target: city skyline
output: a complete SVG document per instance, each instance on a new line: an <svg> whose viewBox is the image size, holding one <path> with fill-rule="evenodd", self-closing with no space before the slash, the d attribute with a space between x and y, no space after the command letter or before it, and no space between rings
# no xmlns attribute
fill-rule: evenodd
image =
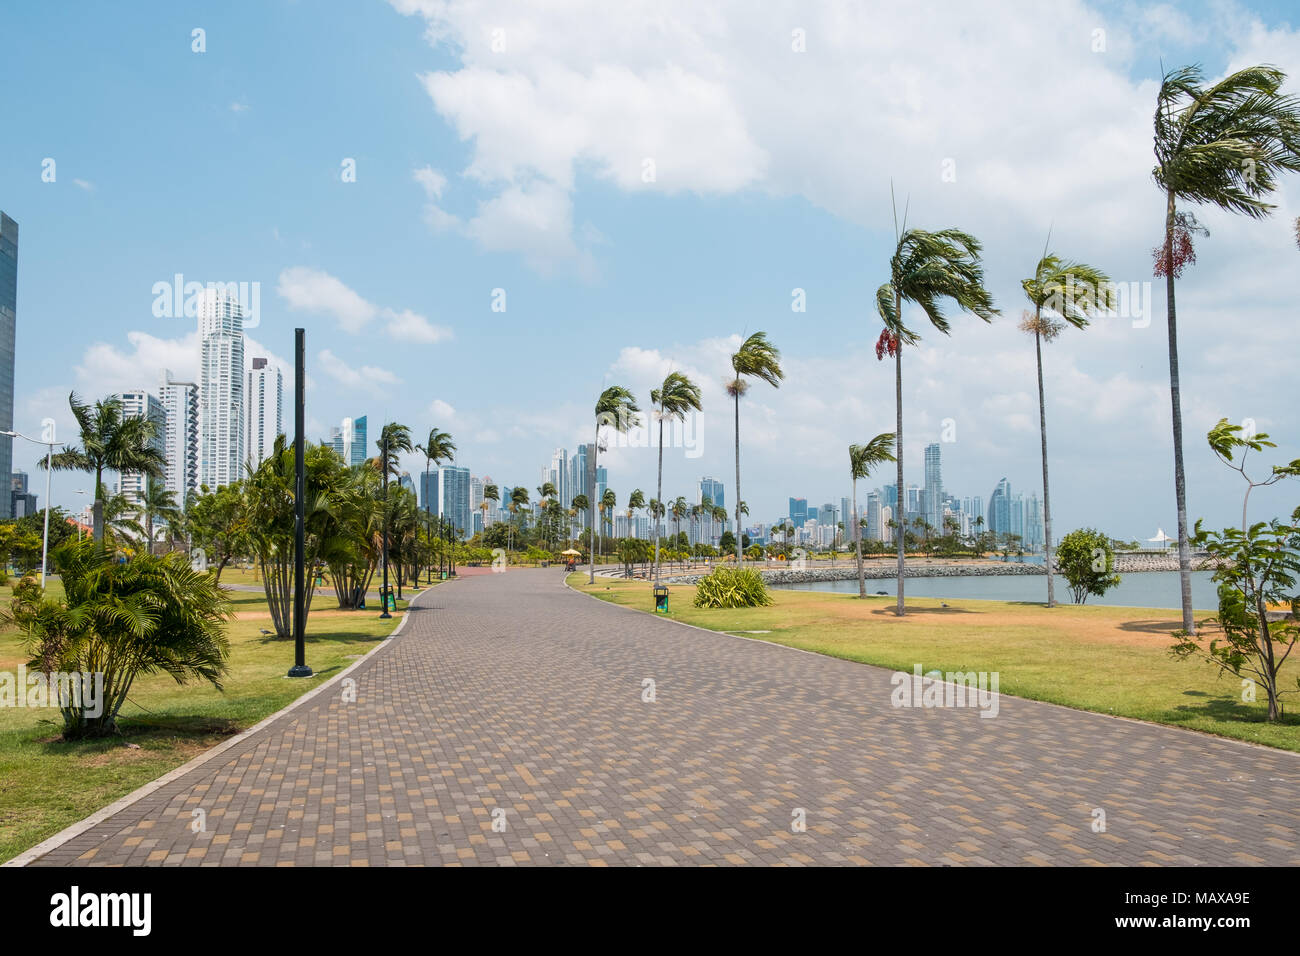
<svg viewBox="0 0 1300 956"><path fill-rule="evenodd" d="M90 9L56 39L24 25L30 12L4 14L31 42L13 52L11 150L0 156L1 207L23 226L15 428L29 434L53 416L62 439L75 441L67 393L93 399L139 386L169 367L179 380L200 382L197 333L186 316L154 313L157 283L226 280L259 283L258 323L244 329L245 348L291 375L292 328L308 329L308 437L318 441L362 404L374 419L452 432L464 463L528 486L554 449L591 441L591 405L604 383L626 383L646 408L650 389L675 367L704 389L694 448L665 448L665 487L686 490L707 473L734 490L731 407L720 384L741 331L763 327L783 353L786 381L743 401L745 492L752 518L779 514L794 484L819 504L845 495L844 448L893 428L891 373L870 351L880 324L865 304L881 280L893 233L889 181L919 226L961 225L984 241L990 291L1004 314L990 325L958 319L949 338L928 332L907 355L905 481L924 486L924 446L943 442L946 471L986 494L1004 474L1028 493L1039 465L1032 345L1016 328L1026 276L1050 227L1053 243L1136 287L1143 314L1101 319L1044 351L1056 531L1097 524L1125 538L1175 526L1162 282L1152 282L1150 251L1160 232L1161 198L1150 182L1151 87L1163 62L1202 62L1211 76L1243 61L1265 60L1300 76L1300 36L1274 2L1146 15L1104 4L1038 14L1063 41L1050 77L1034 66L1041 51L976 11L959 11L934 29L943 46L979 44L999 70L967 78L955 59L921 75L810 10L806 59L772 59L754 32L789 33L778 13L746 11L746 31L725 30L742 12L726 7L715 29L664 38L649 60L619 44L569 44L558 37L622 36L621 12L597 7L563 16L506 61L468 41L485 27L468 8L431 28L416 4L370 7L346 27L295 8L273 23L245 9L209 11L207 28L222 41L194 54L180 19ZM1215 526L1236 523L1240 490L1215 462L1202 436L1222 416L1271 433L1278 461L1300 456L1300 433L1285 401L1248 367L1266 364L1290 327L1297 183L1283 179L1274 217L1255 223L1207 209L1199 263L1180 293L1189 513ZM458 100L512 76L532 89L552 87L545 45L564 47L586 91L604 63L625 60L648 93L636 123L607 123L608 152L564 139L543 150L533 127L493 126ZM971 122L944 92L980 81L990 97L1027 88L1033 109L1090 90L1070 141L1044 143L1027 130ZM148 137L118 133L200 108L224 145L159 168ZM861 56L881 63L880 77L907 76L947 138L938 144L908 124L915 100L850 82ZM110 50L160 65L174 81L159 85L127 77L63 98L73 75L107 62ZM654 486L655 450L616 444L600 456L617 491ZM647 80L665 57L718 92L717 100L680 102ZM777 136L763 118L788 99L846 104L833 123L819 116ZM826 158L873 137L890 127L892 148L849 176ZM359 53L345 81L305 52L343 43ZM1274 488L1251 497L1251 520L1290 512L1286 495ZM1220 331L1248 313L1255 333L1224 362ZM918 11L888 10L881 30L929 29ZM10 469L38 473L39 446L18 442ZM75 481L54 481L54 503L76 511ZM70 274L97 294L93 311L68 294ZM179 204L198 227L157 230ZM285 144L282 128L302 115L313 129ZM566 371L541 389L527 372L550 366ZM735 82L705 69L715 54L734 66ZM1229 275L1241 292L1228 304L1217 291ZM657 157L655 183L641 179L644 157ZM571 334L601 316L601 335ZM357 129L347 144L320 131ZM484 376L483 361L500 362L501 376ZM291 83L285 98L256 94ZM643 143L636 129L664 130Z"/></svg>

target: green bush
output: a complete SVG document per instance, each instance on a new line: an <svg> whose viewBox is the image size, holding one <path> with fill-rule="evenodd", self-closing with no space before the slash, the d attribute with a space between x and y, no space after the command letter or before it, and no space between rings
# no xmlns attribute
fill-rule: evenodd
<svg viewBox="0 0 1300 956"><path fill-rule="evenodd" d="M767 606L773 603L761 574L754 570L719 567L697 584L694 606L710 608L731 608Z"/></svg>

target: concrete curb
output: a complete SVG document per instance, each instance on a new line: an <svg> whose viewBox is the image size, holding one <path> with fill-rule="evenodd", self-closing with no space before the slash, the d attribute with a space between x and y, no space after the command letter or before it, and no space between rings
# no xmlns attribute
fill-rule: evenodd
<svg viewBox="0 0 1300 956"><path fill-rule="evenodd" d="M1034 705L1066 710L1076 714L1139 725L1143 727L1193 735L1203 742L1213 741L1249 747L1273 754L1283 754L1300 761L1300 752L1293 751L1189 728L1112 714L999 692L1000 696ZM896 672L881 665L852 660L762 639L758 637L709 629L601 599L595 595L578 590L569 585L566 578L562 583L565 588L602 604L643 616L648 616L707 634L749 641L847 664L877 669L891 673Z"/></svg>
<svg viewBox="0 0 1300 956"><path fill-rule="evenodd" d="M409 611L421 597L433 589L426 587L408 605L408 610L391 633L345 669L246 730L237 734L86 817L3 863L0 867L24 867L178 778L216 758L254 734L309 702L338 683L401 633L410 617Z"/></svg>

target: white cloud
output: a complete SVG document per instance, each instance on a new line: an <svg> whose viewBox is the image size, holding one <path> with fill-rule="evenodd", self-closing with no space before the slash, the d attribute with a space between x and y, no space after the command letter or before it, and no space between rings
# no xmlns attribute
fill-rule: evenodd
<svg viewBox="0 0 1300 956"><path fill-rule="evenodd" d="M89 192L94 190L94 184L86 180L78 178L74 178L73 183L77 186L85 191Z"/></svg>
<svg viewBox="0 0 1300 956"><path fill-rule="evenodd" d="M435 344L453 336L451 328L433 323L424 316L408 309L398 310L378 306L368 301L330 273L304 266L296 266L281 271L276 291L292 309L331 315L345 331L356 334L377 318L384 319L386 333L398 341L417 344Z"/></svg>
<svg viewBox="0 0 1300 956"><path fill-rule="evenodd" d="M399 384L402 380L389 370L369 365L357 366L337 356L330 349L323 349L317 355L317 363L324 373L346 387L378 394L382 393L386 387Z"/></svg>
<svg viewBox="0 0 1300 956"><path fill-rule="evenodd" d="M379 310L334 276L324 271L299 266L284 269L279 276L277 292L292 309L329 314L348 332L358 333L377 315Z"/></svg>
<svg viewBox="0 0 1300 956"><path fill-rule="evenodd" d="M433 324L425 317L409 310L396 311L384 309L384 314L387 318L385 329L391 337L400 341L421 344L435 344L452 336L452 331L448 327Z"/></svg>

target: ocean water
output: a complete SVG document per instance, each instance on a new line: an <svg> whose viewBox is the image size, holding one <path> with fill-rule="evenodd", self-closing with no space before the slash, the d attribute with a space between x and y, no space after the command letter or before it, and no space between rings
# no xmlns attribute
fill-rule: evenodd
<svg viewBox="0 0 1300 956"><path fill-rule="evenodd" d="M905 583L906 596L1005 601L1046 601L1046 575L973 575L956 577L908 577ZM1121 573L1121 582L1101 597L1089 594L1086 604L1177 609L1181 604L1178 571ZM1215 611L1218 604L1216 586L1207 570L1192 573L1193 606L1198 610ZM785 589L857 593L857 579L772 586ZM896 579L868 579L866 585L868 595L883 591L892 596L896 595ZM1067 582L1058 575L1055 584L1057 602L1064 604L1073 603Z"/></svg>

